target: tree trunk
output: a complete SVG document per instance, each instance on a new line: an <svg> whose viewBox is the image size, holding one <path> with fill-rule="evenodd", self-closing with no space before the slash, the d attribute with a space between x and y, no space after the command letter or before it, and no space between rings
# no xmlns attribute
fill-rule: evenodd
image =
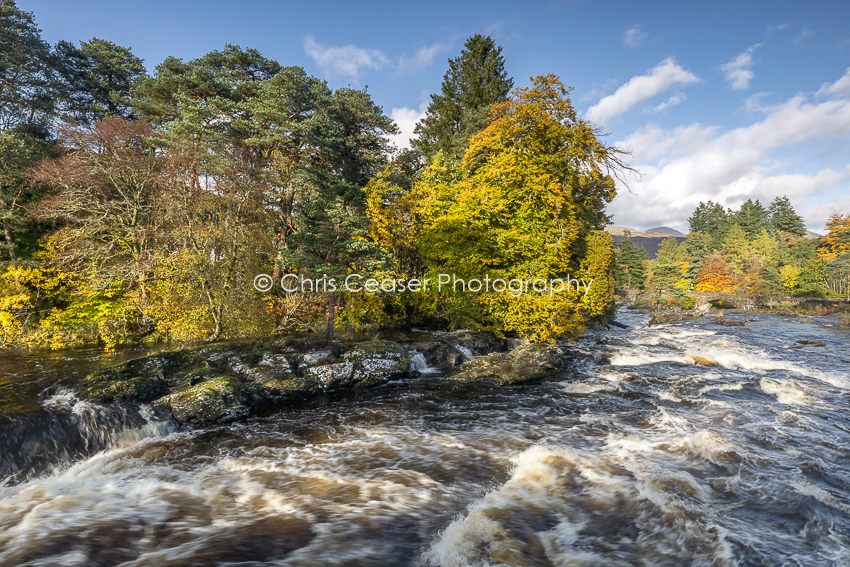
<svg viewBox="0 0 850 567"><path fill-rule="evenodd" d="M335 305L335 294L330 294L329 307L327 341L329 345L333 342L334 338Z"/></svg>
<svg viewBox="0 0 850 567"><path fill-rule="evenodd" d="M5 238L10 258L13 263L17 261L16 249L11 228L11 224L8 218L3 218L3 225Z"/></svg>

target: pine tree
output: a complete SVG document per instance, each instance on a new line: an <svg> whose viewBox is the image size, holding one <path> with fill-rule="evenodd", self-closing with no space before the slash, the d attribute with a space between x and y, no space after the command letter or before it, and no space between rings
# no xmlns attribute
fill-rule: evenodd
<svg viewBox="0 0 850 567"><path fill-rule="evenodd" d="M776 197L771 203L768 209L769 220L768 221L768 227L773 230L779 232L785 232L793 235L799 237L805 236L807 232L804 224L804 220L801 216L797 214L787 197Z"/></svg>
<svg viewBox="0 0 850 567"><path fill-rule="evenodd" d="M731 222L738 224L746 236L747 240L752 241L758 236L762 229L766 227L768 219L768 213L758 200L754 201L748 199L732 217Z"/></svg>
<svg viewBox="0 0 850 567"><path fill-rule="evenodd" d="M146 71L142 61L127 48L106 40L93 37L91 41L82 41L79 48L67 41L60 41L54 49L58 73L62 80L62 97L63 115L83 123L90 124L107 117L128 118L132 114L129 99L131 87L144 76Z"/></svg>
<svg viewBox="0 0 850 567"><path fill-rule="evenodd" d="M689 288L693 289L696 284L698 275L708 254L708 248L701 233L692 232L688 236L685 242L687 252L688 266L685 273L685 279L689 280Z"/></svg>
<svg viewBox="0 0 850 567"><path fill-rule="evenodd" d="M632 289L644 289L646 275L644 263L648 260L647 252L642 248L636 245L630 236L630 231L626 230L623 234L615 253L615 265L616 283L618 287Z"/></svg>
<svg viewBox="0 0 850 567"><path fill-rule="evenodd" d="M418 137L412 141L413 148L429 158L441 150L448 156L460 158L472 136L487 126L490 106L506 100L514 83L505 70L501 46L497 47L492 37L476 34L467 40L460 55L449 62L449 69L444 76L440 94L433 94L425 117L417 125L415 131Z"/></svg>
<svg viewBox="0 0 850 567"><path fill-rule="evenodd" d="M709 250L716 250L722 248L722 243L729 226L729 215L722 205L721 205L710 200L706 202L700 202L689 219L689 232L703 234L705 238L705 242Z"/></svg>

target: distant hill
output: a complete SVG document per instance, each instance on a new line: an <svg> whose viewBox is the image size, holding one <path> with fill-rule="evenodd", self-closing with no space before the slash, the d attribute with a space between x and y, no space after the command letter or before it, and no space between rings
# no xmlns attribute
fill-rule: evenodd
<svg viewBox="0 0 850 567"><path fill-rule="evenodd" d="M645 250L649 259L653 260L656 258L660 244L663 240L672 236L680 242L686 240L686 236L673 229L662 227L656 228L649 231L639 231L622 227L605 227L605 231L610 233L614 242L618 246L624 231L629 230L632 241Z"/></svg>
<svg viewBox="0 0 850 567"><path fill-rule="evenodd" d="M658 227L650 229L643 232L648 232L666 234L676 236L685 236L684 234L674 229L667 227Z"/></svg>

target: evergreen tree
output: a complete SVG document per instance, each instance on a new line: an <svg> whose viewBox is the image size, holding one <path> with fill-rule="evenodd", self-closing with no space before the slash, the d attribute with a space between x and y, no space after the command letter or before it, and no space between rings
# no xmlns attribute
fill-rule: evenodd
<svg viewBox="0 0 850 567"><path fill-rule="evenodd" d="M630 231L626 230L623 234L615 253L615 279L617 287L632 289L644 289L646 275L645 270L645 263L648 259L647 253L643 248L636 245L630 236Z"/></svg>
<svg viewBox="0 0 850 567"><path fill-rule="evenodd" d="M369 274L385 264L385 254L379 246L366 239L369 229L364 188L368 181L384 168L389 150L386 136L396 131L394 124L364 91L345 88L334 92L326 107L321 109L322 117L319 152L320 159L308 171L309 184L298 230L286 239L281 255L283 261L311 279L327 277L336 280L338 287L352 270L360 274ZM341 289L323 286L321 291L329 294L328 342L333 341L336 298Z"/></svg>
<svg viewBox="0 0 850 567"><path fill-rule="evenodd" d="M722 243L729 226L729 215L722 205L721 205L710 200L706 202L700 202L689 219L689 231L692 233L699 233L705 235L705 242L709 250L716 250L722 248Z"/></svg>
<svg viewBox="0 0 850 567"><path fill-rule="evenodd" d="M798 237L804 237L807 232L804 224L804 220L801 216L797 214L787 197L776 197L771 203L768 209L769 220L768 227L773 230L779 232L785 232Z"/></svg>
<svg viewBox="0 0 850 567"><path fill-rule="evenodd" d="M486 127L490 106L506 100L514 83L505 70L501 46L497 47L491 37L477 34L467 40L460 55L449 62L449 69L444 76L440 94L433 94L425 117L417 125L415 131L418 137L412 141L413 148L428 158L441 150L448 156L460 158L468 143L469 138Z"/></svg>
<svg viewBox="0 0 850 567"><path fill-rule="evenodd" d="M57 69L62 80L62 109L65 116L86 124L90 124L107 117L128 118L132 115L129 99L131 87L146 74L145 68L142 61L132 53L130 49L102 39L94 38L92 40L81 42L79 48L67 41L60 41L54 49Z"/></svg>
<svg viewBox="0 0 850 567"><path fill-rule="evenodd" d="M19 10L13 0L0 0L0 218L3 230L3 246L11 261L17 260L16 233L29 221L23 216L25 202L34 196L34 188L24 180L26 170L50 149L49 136L50 121L53 115L56 82L49 45L44 41L31 13Z"/></svg>
<svg viewBox="0 0 850 567"><path fill-rule="evenodd" d="M685 279L689 280L689 288L693 289L696 284L698 275L708 254L708 249L704 237L701 233L693 232L689 234L685 243L687 254L687 258L689 262L685 274Z"/></svg>
<svg viewBox="0 0 850 567"><path fill-rule="evenodd" d="M766 226L769 217L767 211L758 200L754 201L748 199L737 212L732 215L731 222L739 225L749 241L753 241Z"/></svg>

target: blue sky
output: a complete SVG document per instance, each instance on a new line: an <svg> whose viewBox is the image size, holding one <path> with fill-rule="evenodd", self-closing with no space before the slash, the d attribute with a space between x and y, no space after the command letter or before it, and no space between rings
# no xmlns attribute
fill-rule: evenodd
<svg viewBox="0 0 850 567"><path fill-rule="evenodd" d="M487 33L503 46L507 69L518 86L527 85L529 76L553 72L575 88L572 100L581 115L593 120L608 134L605 141L632 150L632 164L641 172L611 205L615 225L644 229L664 225L686 231L688 216L698 201L712 199L734 208L751 196L767 204L774 196L787 194L813 231L821 232L830 212L850 210L850 1L651 2L527 1L398 3L394 2L335 2L152 0L18 0L19 7L33 11L47 41L102 38L133 48L151 70L169 54L189 60L228 43L254 48L285 65L299 65L335 86L367 86L375 101L409 134L447 68L446 60L457 55L469 34ZM406 144L405 133L395 141Z"/></svg>

